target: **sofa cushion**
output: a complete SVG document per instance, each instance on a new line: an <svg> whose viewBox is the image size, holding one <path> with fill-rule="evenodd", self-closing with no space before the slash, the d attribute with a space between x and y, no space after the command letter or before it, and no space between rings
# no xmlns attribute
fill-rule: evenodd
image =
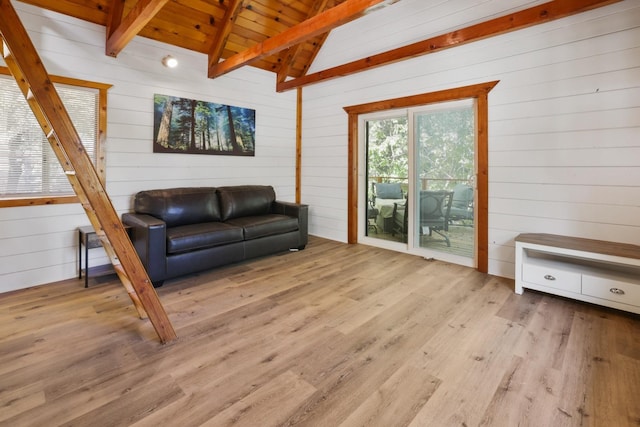
<svg viewBox="0 0 640 427"><path fill-rule="evenodd" d="M135 213L148 214L165 221L168 227L172 227L205 222L220 221L220 209L215 188L209 187L195 187L191 188L178 188L142 191L136 194L134 205Z"/></svg>
<svg viewBox="0 0 640 427"><path fill-rule="evenodd" d="M228 224L240 227L244 230L244 240L250 240L268 236L276 235L298 230L299 227L297 218L276 214L237 218L229 221Z"/></svg>
<svg viewBox="0 0 640 427"><path fill-rule="evenodd" d="M217 190L220 206L221 217L223 221L240 217L265 215L270 213L272 204L275 199L275 192L272 186L243 185L245 186L239 186L219 187Z"/></svg>
<svg viewBox="0 0 640 427"><path fill-rule="evenodd" d="M243 239L243 231L241 227L219 222L209 222L205 223L195 224L167 228L166 232L167 240L167 254L175 254L200 249L223 245L236 242L241 242Z"/></svg>

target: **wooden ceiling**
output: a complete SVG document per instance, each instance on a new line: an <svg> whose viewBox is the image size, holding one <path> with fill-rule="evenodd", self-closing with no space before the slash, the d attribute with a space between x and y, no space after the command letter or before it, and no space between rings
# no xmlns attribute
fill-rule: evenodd
<svg viewBox="0 0 640 427"><path fill-rule="evenodd" d="M26 3L106 27L105 54L116 57L136 35L160 41L208 55L208 77L214 78L246 65L250 65L277 73L276 91L285 91L446 49L512 31L543 23L614 3L623 0L555 0L464 27L433 37L313 73L308 73L309 68L324 42L329 31L373 11L395 3L401 0L19 0Z"/></svg>
<svg viewBox="0 0 640 427"><path fill-rule="evenodd" d="M278 73L280 81L305 75L330 30L362 15L383 0L20 0L23 2L104 26L108 29L105 50L108 55L116 56L135 35L145 37L209 55L209 76L214 77L246 64ZM218 68L219 60L234 58L234 67ZM265 48L264 43L277 36L281 39L278 43Z"/></svg>

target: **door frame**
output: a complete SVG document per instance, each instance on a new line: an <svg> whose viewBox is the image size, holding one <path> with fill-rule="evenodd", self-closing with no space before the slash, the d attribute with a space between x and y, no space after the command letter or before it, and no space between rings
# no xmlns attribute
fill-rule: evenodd
<svg viewBox="0 0 640 427"><path fill-rule="evenodd" d="M358 243L358 173L359 169L358 160L358 125L359 115L380 111L407 108L433 103L471 98L475 98L477 103L477 120L476 133L477 147L476 151L477 163L476 185L477 189L476 207L477 211L476 237L477 251L476 259L478 271L488 273L488 94L499 81L492 81L474 85L404 97L345 107L348 117L348 222L347 239L350 244Z"/></svg>

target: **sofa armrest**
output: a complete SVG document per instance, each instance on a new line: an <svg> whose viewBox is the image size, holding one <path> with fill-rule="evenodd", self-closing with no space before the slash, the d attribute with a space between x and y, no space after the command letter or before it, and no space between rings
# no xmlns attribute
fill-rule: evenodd
<svg viewBox="0 0 640 427"><path fill-rule="evenodd" d="M131 232L131 240L152 282L161 282L166 277L166 226L165 222L150 215L131 213L126 213L122 215L122 222L132 227Z"/></svg>
<svg viewBox="0 0 640 427"><path fill-rule="evenodd" d="M272 212L297 218L300 232L300 249L304 248L308 242L308 205L275 200L272 205Z"/></svg>

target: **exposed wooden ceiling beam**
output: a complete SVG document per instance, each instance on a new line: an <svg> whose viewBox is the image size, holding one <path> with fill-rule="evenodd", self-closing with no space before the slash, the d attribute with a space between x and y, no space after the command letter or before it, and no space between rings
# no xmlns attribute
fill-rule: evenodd
<svg viewBox="0 0 640 427"><path fill-rule="evenodd" d="M444 34L405 46L314 73L287 81L277 83L277 91L280 92L328 80L353 74L399 61L416 57L513 31L540 24L618 2L623 0L555 0L547 3Z"/></svg>
<svg viewBox="0 0 640 427"><path fill-rule="evenodd" d="M107 34L106 49L106 55L116 57L121 50L125 47L164 6L170 0L139 0L135 6L113 31L112 34Z"/></svg>
<svg viewBox="0 0 640 427"><path fill-rule="evenodd" d="M379 3L384 0L348 0L339 5L298 24L281 33L255 45L250 48L231 57L224 61L209 67L208 78L214 78L220 76L257 60L279 52L305 40L331 30L362 15L366 9Z"/></svg>
<svg viewBox="0 0 640 427"><path fill-rule="evenodd" d="M227 41L237 17L240 12L248 1L246 0L230 0L226 10L216 39L213 41L209 50L208 59L208 69L209 69L220 61Z"/></svg>
<svg viewBox="0 0 640 427"><path fill-rule="evenodd" d="M304 44L300 43L280 53L280 66L277 72L277 81L281 82L285 81L290 72L292 66L303 48ZM325 10L329 0L316 0L313 5L307 17L307 20L315 16Z"/></svg>
<svg viewBox="0 0 640 427"><path fill-rule="evenodd" d="M121 24L124 7L125 0L112 0L107 20L106 29L107 39L109 39L113 33Z"/></svg>

